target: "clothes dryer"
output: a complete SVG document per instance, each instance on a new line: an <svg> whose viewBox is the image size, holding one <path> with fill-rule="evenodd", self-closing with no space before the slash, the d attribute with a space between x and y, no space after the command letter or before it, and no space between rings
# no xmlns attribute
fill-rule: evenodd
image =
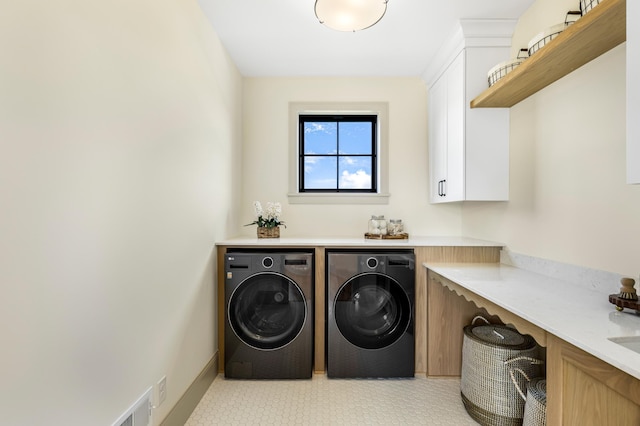
<svg viewBox="0 0 640 426"><path fill-rule="evenodd" d="M414 315L415 261L413 250L376 252L327 251L327 375L331 378L368 378L413 377L415 369Z"/></svg>
<svg viewBox="0 0 640 426"><path fill-rule="evenodd" d="M228 251L225 258L225 320L224 341L225 377L240 379L294 379L311 378L313 358L313 318L314 258L312 252L262 252Z"/></svg>

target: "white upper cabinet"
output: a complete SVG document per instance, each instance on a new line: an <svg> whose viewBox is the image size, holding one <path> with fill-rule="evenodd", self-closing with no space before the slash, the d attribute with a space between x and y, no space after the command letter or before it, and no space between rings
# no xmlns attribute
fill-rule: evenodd
<svg viewBox="0 0 640 426"><path fill-rule="evenodd" d="M638 119L640 116L640 80L638 77L640 74L640 26L637 25L640 18L640 2L636 0L631 0L626 3L627 37L626 53L627 59L627 76L626 80L627 84L627 182L631 184L640 184L640 123Z"/></svg>
<svg viewBox="0 0 640 426"><path fill-rule="evenodd" d="M430 196L431 203L463 201L506 201L509 195L509 112L508 108L470 109L470 101L488 87L487 73L495 64L509 59L511 38L515 21L462 20L456 34L443 48L423 77L428 84L428 117Z"/></svg>

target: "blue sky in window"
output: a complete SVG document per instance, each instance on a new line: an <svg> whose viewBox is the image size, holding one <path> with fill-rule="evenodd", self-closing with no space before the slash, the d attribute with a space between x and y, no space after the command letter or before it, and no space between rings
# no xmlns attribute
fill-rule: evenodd
<svg viewBox="0 0 640 426"><path fill-rule="evenodd" d="M367 122L345 122L341 123L331 122L306 122L304 127L305 135L305 166L304 175L306 189L334 189L338 187L342 189L370 189L372 172L371 147L371 124ZM334 157L327 157L315 156L312 154L324 154L335 155L338 151L338 133L339 137L339 161ZM356 155L366 155L364 158Z"/></svg>

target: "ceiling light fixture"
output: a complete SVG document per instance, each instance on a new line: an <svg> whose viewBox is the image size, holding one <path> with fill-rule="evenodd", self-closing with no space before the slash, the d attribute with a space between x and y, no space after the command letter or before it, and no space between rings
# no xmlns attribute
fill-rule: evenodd
<svg viewBox="0 0 640 426"><path fill-rule="evenodd" d="M380 21L386 12L388 0L316 0L315 5L315 13L321 24L338 31L347 31L354 32L368 28Z"/></svg>

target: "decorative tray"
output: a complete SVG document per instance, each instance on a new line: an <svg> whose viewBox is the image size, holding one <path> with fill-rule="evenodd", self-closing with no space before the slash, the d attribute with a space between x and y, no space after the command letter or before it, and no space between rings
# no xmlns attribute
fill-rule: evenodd
<svg viewBox="0 0 640 426"><path fill-rule="evenodd" d="M408 233L403 233L395 235L384 235L376 234L364 233L365 239L376 239L380 240L385 239L408 239L409 237Z"/></svg>
<svg viewBox="0 0 640 426"><path fill-rule="evenodd" d="M623 299L617 294L609 294L609 302L616 306L616 310L621 311L625 308L633 309L640 314L640 301L636 300Z"/></svg>

